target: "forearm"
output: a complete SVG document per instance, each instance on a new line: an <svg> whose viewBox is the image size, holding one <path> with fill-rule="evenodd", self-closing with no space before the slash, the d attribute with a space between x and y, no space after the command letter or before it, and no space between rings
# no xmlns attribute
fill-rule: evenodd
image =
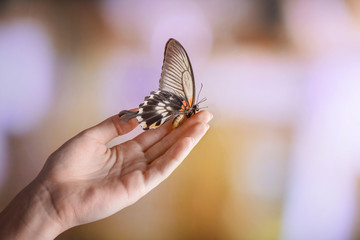
<svg viewBox="0 0 360 240"><path fill-rule="evenodd" d="M56 213L52 205L50 196L46 189L45 189L39 184L34 181L18 194L0 214L0 235L1 239L53 239L63 231L62 227L56 220Z"/></svg>

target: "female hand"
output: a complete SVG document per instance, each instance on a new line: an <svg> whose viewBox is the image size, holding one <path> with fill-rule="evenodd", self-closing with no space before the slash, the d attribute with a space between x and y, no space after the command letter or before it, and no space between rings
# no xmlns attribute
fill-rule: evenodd
<svg viewBox="0 0 360 240"><path fill-rule="evenodd" d="M139 125L135 119L125 123L116 115L91 128L87 129L68 141L50 156L41 172L33 182L16 197L0 215L0 233L17 233L13 236L31 238L31 232L37 234L36 238L52 238L71 227L101 219L111 215L132 204L168 177L171 172L178 166L207 131L209 127L207 123L213 116L206 111L202 111L187 120L176 129L172 130L170 122L154 130L148 130L131 140L115 146L108 148L106 144L116 137L128 133ZM23 219L17 228L12 227L12 231L4 231L5 227L17 218ZM25 203L26 207L19 207ZM10 220L4 222L4 218Z"/></svg>

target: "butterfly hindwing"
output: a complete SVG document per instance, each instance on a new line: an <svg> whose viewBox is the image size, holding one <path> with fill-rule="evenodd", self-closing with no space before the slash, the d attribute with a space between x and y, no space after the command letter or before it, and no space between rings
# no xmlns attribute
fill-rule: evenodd
<svg viewBox="0 0 360 240"><path fill-rule="evenodd" d="M159 90L155 92L151 92L150 96L146 97L144 103L140 104L138 112L136 117L139 123L144 130L157 128L163 124L167 121L179 115L178 110L182 108L182 103L180 98L174 94L169 92Z"/></svg>

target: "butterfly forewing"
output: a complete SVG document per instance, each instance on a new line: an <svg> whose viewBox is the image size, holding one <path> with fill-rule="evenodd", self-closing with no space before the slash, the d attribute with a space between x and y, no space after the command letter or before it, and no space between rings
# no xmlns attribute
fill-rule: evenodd
<svg viewBox="0 0 360 240"><path fill-rule="evenodd" d="M170 39L167 43L165 48L164 59L160 81L160 85L159 89L162 90L172 92L181 97L185 100L187 104L192 105L194 101L195 86L193 72L190 61L187 54L185 50L179 42L174 39Z"/></svg>

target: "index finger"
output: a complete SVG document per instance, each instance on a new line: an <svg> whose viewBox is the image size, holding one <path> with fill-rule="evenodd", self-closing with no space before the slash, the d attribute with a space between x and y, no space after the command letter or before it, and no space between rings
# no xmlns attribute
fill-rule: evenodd
<svg viewBox="0 0 360 240"><path fill-rule="evenodd" d="M134 129L138 124L137 120L135 118L130 120L126 122L121 120L119 116L117 114L90 128L86 130L85 129L85 134L91 137L96 139L100 142L104 144L108 143L110 141L116 137L127 133Z"/></svg>

